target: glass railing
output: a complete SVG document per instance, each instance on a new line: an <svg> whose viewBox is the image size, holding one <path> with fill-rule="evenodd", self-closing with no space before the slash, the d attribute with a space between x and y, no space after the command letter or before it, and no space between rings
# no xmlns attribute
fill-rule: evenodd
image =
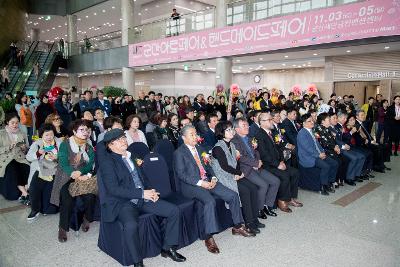
<svg viewBox="0 0 400 267"><path fill-rule="evenodd" d="M69 54L70 56L74 55L88 53L93 52L110 49L112 48L121 47L122 43L121 39L122 35L121 31L116 31L96 36L71 43L66 42L64 46L65 46L65 52L63 53L68 53L67 58Z"/></svg>
<svg viewBox="0 0 400 267"><path fill-rule="evenodd" d="M365 0L242 0L240 1L235 1L228 4L227 9L227 25L233 25L265 19L275 17L298 13L304 12L317 9L321 9L346 4L367 1Z"/></svg>
<svg viewBox="0 0 400 267"><path fill-rule="evenodd" d="M181 14L179 18L167 18L155 21L137 26L128 30L128 37L129 43L136 43L179 35L180 34L195 32L213 28L215 27L215 8L211 8L207 9L189 13Z"/></svg>
<svg viewBox="0 0 400 267"><path fill-rule="evenodd" d="M40 73L38 78L37 78L35 83L33 87L33 91L40 91L41 87L41 84L46 80L47 76L48 76L58 52L60 52L60 48L54 43L53 43L43 65L43 68Z"/></svg>

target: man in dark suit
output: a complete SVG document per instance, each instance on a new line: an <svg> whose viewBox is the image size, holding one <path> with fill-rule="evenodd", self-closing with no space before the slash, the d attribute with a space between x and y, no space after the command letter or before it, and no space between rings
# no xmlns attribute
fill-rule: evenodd
<svg viewBox="0 0 400 267"><path fill-rule="evenodd" d="M262 111L266 111L272 109L273 107L273 106L270 100L269 101L270 97L270 96L268 92L264 92L263 94L262 92L262 100L260 102L260 106Z"/></svg>
<svg viewBox="0 0 400 267"><path fill-rule="evenodd" d="M321 191L320 191L322 195L329 195L329 193L327 192L334 193L335 191L332 184L335 182L337 172L339 165L337 161L327 155L325 151L317 140L315 136L313 131L314 125L314 121L311 116L311 114L307 113L302 116L303 125L303 129L301 129L297 137L298 141L298 153L299 161L300 165L306 168L311 168L315 167L320 169L320 182L322 186Z"/></svg>
<svg viewBox="0 0 400 267"><path fill-rule="evenodd" d="M99 169L105 189L104 197L101 200L101 205L102 219L106 222L111 222L118 220L123 224L124 232L128 241L125 245L134 259L135 266L143 266L143 255L141 254L138 233L138 228L139 212L151 213L161 217L167 218L164 240L161 255L164 257L170 257L173 261L182 262L187 260L175 250L179 240L180 222L180 211L177 206L166 201L159 199L159 193L152 189L148 189L144 177L130 152L126 150L128 146L124 131L120 129L112 129L106 133L103 140L109 154L104 159Z"/></svg>
<svg viewBox="0 0 400 267"><path fill-rule="evenodd" d="M273 208L280 183L280 180L273 174L262 168L262 162L258 151L256 150L257 146L257 142L248 138L249 128L247 121L243 118L239 118L234 121L233 125L236 131L235 135L231 142L235 145L235 148L239 151L240 155L239 163L240 169L247 179L258 186L259 214L258 218L267 219L266 215L273 216L278 216L273 210Z"/></svg>
<svg viewBox="0 0 400 267"><path fill-rule="evenodd" d="M197 146L197 133L195 127L191 125L186 125L182 130L182 135L184 143L174 153L174 170L175 176L181 181L181 191L184 196L191 199L193 198L203 203L204 207L204 219L205 231L207 235L205 242L208 251L215 254L219 253L219 249L212 235L219 232L219 225L216 212L216 205L214 196L221 198L228 204L231 212L234 225L232 232L233 235L241 235L245 237L254 236L243 224L243 219L241 210L239 197L237 193L229 189L217 181L213 171L201 147Z"/></svg>
<svg viewBox="0 0 400 267"><path fill-rule="evenodd" d="M279 178L281 182L278 192L278 207L285 212L293 212L288 206L289 205L297 207L301 207L304 205L297 200L298 192L298 185L299 175L298 170L285 164L283 155L274 142L271 131L273 128L272 116L268 113L261 113L259 118L260 128L256 135L256 138L258 142L258 150L260 154L260 158L263 164L263 168L267 170Z"/></svg>
<svg viewBox="0 0 400 267"><path fill-rule="evenodd" d="M112 109L111 104L108 99L105 99L104 97L104 93L102 90L98 90L97 93L97 97L93 102L93 109L99 108L102 109L105 114L105 117L107 117L111 115Z"/></svg>
<svg viewBox="0 0 400 267"><path fill-rule="evenodd" d="M203 147L207 152L211 150L217 142L217 139L215 135L215 127L218 123L219 122L218 117L215 113L211 113L213 114L208 114L206 117L207 125L208 123L208 128L206 132L203 136L204 140Z"/></svg>
<svg viewBox="0 0 400 267"><path fill-rule="evenodd" d="M297 139L298 129L296 123L297 115L297 111L294 109L289 109L287 113L287 117L286 119L282 121L281 128L285 131L284 135L289 143L295 145L293 146L297 146Z"/></svg>
<svg viewBox="0 0 400 267"><path fill-rule="evenodd" d="M154 96L154 101L151 102L152 106L152 110L159 112L163 115L167 114L166 113L164 105L162 101L162 95L163 94L159 93Z"/></svg>

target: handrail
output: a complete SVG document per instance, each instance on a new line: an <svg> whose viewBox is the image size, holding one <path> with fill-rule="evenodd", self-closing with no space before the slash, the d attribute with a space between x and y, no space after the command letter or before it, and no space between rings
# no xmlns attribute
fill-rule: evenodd
<svg viewBox="0 0 400 267"><path fill-rule="evenodd" d="M42 84L42 79L43 75L45 72L44 68L43 68L40 73L39 77L36 80L34 84L33 89L35 90L38 83L40 80L40 83L38 87L40 87L41 82ZM50 55L54 55L53 50L55 46L55 42L54 41L47 56L43 65L43 67L45 67L47 62L50 57ZM25 83L24 88L26 85Z"/></svg>
<svg viewBox="0 0 400 267"><path fill-rule="evenodd" d="M40 55L40 52L37 52L32 55L31 60L26 65L23 72L21 73L20 77L14 87L14 91L19 92L23 89L27 81L27 80L31 74L33 69L33 62L36 62L38 59Z"/></svg>

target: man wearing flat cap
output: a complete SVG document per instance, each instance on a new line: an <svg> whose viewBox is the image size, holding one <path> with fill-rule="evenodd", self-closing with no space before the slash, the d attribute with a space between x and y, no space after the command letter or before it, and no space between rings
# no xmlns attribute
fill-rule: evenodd
<svg viewBox="0 0 400 267"><path fill-rule="evenodd" d="M104 197L100 198L101 204L102 219L106 222L120 221L123 225L124 231L128 241L125 245L134 259L135 266L143 266L143 256L140 250L140 243L138 231L139 213L142 212L154 214L161 217L167 218L167 222L161 256L168 257L177 262L182 262L187 259L175 250L178 244L180 224L180 211L177 206L159 198L159 194L156 190L147 188L145 178L137 164L135 159L127 149L128 146L126 137L123 130L117 128L111 130L106 133L103 139L109 154L104 158L99 167L100 177L104 186Z"/></svg>

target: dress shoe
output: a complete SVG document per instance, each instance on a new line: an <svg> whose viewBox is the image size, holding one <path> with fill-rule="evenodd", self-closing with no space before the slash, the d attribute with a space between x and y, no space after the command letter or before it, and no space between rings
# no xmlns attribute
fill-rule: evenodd
<svg viewBox="0 0 400 267"><path fill-rule="evenodd" d="M342 181L341 181L337 184L340 186L344 186L344 182Z"/></svg>
<svg viewBox="0 0 400 267"><path fill-rule="evenodd" d="M356 183L354 181L350 180L345 180L345 183L351 186L356 186Z"/></svg>
<svg viewBox="0 0 400 267"><path fill-rule="evenodd" d="M247 228L246 227L242 225L240 228L237 228L233 227L232 230L232 235L240 235L244 237L253 237L256 235L253 233L249 232Z"/></svg>
<svg viewBox="0 0 400 267"><path fill-rule="evenodd" d="M335 182L334 186L335 188L339 188L339 184L336 184Z"/></svg>
<svg viewBox="0 0 400 267"><path fill-rule="evenodd" d="M323 195L328 196L329 194L327 190L327 186L323 185L321 189L320 194Z"/></svg>
<svg viewBox="0 0 400 267"><path fill-rule="evenodd" d="M84 232L88 232L90 228L90 223L84 216L82 226L82 231Z"/></svg>
<svg viewBox="0 0 400 267"><path fill-rule="evenodd" d="M359 176L355 178L356 180L356 182L360 182L361 183L364 181L362 177L363 176Z"/></svg>
<svg viewBox="0 0 400 267"><path fill-rule="evenodd" d="M269 216L276 217L277 215L273 210L267 207L263 207L265 208L263 210L265 214Z"/></svg>
<svg viewBox="0 0 400 267"><path fill-rule="evenodd" d="M247 224L246 226L246 230L251 233L255 234L255 235L260 233L260 230L254 225L256 224Z"/></svg>
<svg viewBox="0 0 400 267"><path fill-rule="evenodd" d="M144 267L143 261L141 261L137 263L134 263L134 267Z"/></svg>
<svg viewBox="0 0 400 267"><path fill-rule="evenodd" d="M327 187L327 191L330 193L335 193L335 191L332 185L328 186L325 187Z"/></svg>
<svg viewBox="0 0 400 267"><path fill-rule="evenodd" d="M258 213L258 218L263 219L267 219L267 216L263 210L260 210Z"/></svg>
<svg viewBox="0 0 400 267"><path fill-rule="evenodd" d="M385 166L385 170L391 171L391 168Z"/></svg>
<svg viewBox="0 0 400 267"><path fill-rule="evenodd" d="M176 249L171 247L169 250L162 250L161 252L161 256L165 258L169 257L170 258L174 261L177 262L182 262L186 261L186 258L177 252Z"/></svg>
<svg viewBox="0 0 400 267"><path fill-rule="evenodd" d="M396 152L395 151L394 156L398 156L398 153Z"/></svg>
<svg viewBox="0 0 400 267"><path fill-rule="evenodd" d="M209 252L210 252L214 254L219 254L220 252L220 251L214 239L212 238L214 237L211 237L205 240L205 244Z"/></svg>
<svg viewBox="0 0 400 267"><path fill-rule="evenodd" d="M257 228L265 228L265 224L262 223L257 220L254 222L254 223Z"/></svg>
<svg viewBox="0 0 400 267"><path fill-rule="evenodd" d="M67 241L67 233L64 229L60 228L59 229L58 234L58 238L59 242L61 242L62 243Z"/></svg>
<svg viewBox="0 0 400 267"><path fill-rule="evenodd" d="M293 212L292 211L288 206L286 202L287 201L278 200L278 207L281 211L289 213Z"/></svg>
<svg viewBox="0 0 400 267"><path fill-rule="evenodd" d="M381 173L385 173L385 172L384 168L377 168L379 169L374 169L375 172Z"/></svg>
<svg viewBox="0 0 400 267"><path fill-rule="evenodd" d="M375 178L375 176L371 174L367 174L367 177L370 178Z"/></svg>

